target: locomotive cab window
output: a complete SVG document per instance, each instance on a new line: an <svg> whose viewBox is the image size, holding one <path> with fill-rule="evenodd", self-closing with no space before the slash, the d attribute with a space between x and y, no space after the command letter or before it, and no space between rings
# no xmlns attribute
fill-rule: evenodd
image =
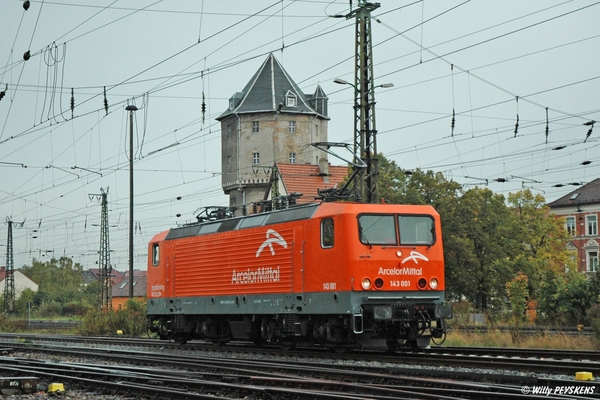
<svg viewBox="0 0 600 400"><path fill-rule="evenodd" d="M395 215L383 215L363 214L358 217L358 224L359 236L361 243L368 245L378 244L383 245L397 245L395 218Z"/></svg>
<svg viewBox="0 0 600 400"><path fill-rule="evenodd" d="M428 216L412 216L400 215L398 218L398 222L400 233L400 245L431 245L435 242L434 227L434 220Z"/></svg>
<svg viewBox="0 0 600 400"><path fill-rule="evenodd" d="M152 245L152 262L153 266L158 266L159 264L159 244L156 243Z"/></svg>
<svg viewBox="0 0 600 400"><path fill-rule="evenodd" d="M330 218L326 218L321 221L321 246L324 248L332 248L334 245L334 221Z"/></svg>

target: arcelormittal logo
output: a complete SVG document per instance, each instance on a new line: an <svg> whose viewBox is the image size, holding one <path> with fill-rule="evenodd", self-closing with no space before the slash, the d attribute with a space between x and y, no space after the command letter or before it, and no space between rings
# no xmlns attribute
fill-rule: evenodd
<svg viewBox="0 0 600 400"><path fill-rule="evenodd" d="M269 247L272 255L275 255L275 251L273 247L273 243L276 243L287 249L287 243L279 233L269 228L266 233L266 239L259 248L256 253L256 257L259 257L262 251L265 247Z"/></svg>

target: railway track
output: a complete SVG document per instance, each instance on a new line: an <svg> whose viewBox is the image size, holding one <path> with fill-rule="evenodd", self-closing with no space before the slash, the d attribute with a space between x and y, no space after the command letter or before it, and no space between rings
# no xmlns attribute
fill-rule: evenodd
<svg viewBox="0 0 600 400"><path fill-rule="evenodd" d="M378 352L351 352L347 354L333 354L329 349L303 348L284 351L285 355L304 358L334 358L338 360L346 360L395 364L399 363L411 365L445 366L498 369L546 374L559 374L572 376L581 371L591 372L595 376L600 376L600 351L580 351L536 349L454 347L434 347L430 349L418 351ZM183 346L173 342L144 339L126 338L69 336L58 335L0 334L0 336L27 339L41 338L61 342L67 340L89 344L111 344L134 345L201 350L211 352L225 350L233 354L250 354L258 352L263 355L278 356L282 355L282 350L276 346L256 348L243 343L235 343L222 347L216 347L210 343L200 342L191 342Z"/></svg>
<svg viewBox="0 0 600 400"><path fill-rule="evenodd" d="M437 369L432 369L430 365L464 364L466 360L450 361L457 354L436 354L437 348L431 352L390 355L359 353L340 356L331 354L302 352L303 356L293 352L283 354L278 349L260 349L262 360L244 358L242 353L252 351L234 346L217 349L211 347L200 350L203 346L180 346L160 341L112 339L112 344L106 342L106 338L62 338L62 342L69 340L86 341L78 346L68 346L52 343L44 335L41 340L29 335L16 340L24 343L4 343L13 354L2 356L0 369L19 375L39 375L46 378L78 380L72 384L84 387L96 386L100 376L107 391L184 398L240 398L255 399L271 397L285 399L326 398L373 399L408 398L428 399L463 398L473 399L536 398L531 392L523 393L524 388L587 387L588 394L576 398L600 398L594 382L578 382L521 375L508 375L497 368L507 368L495 362L495 372L490 372L490 365L472 361L473 368L489 370L480 372ZM545 364L533 364L528 360L516 359L515 364L527 364L531 371L547 371ZM417 368L403 365L412 357L426 367ZM574 398L564 394L545 394L538 398ZM482 357L466 356L474 360L489 359L489 355ZM328 364L325 358L335 358L336 364ZM145 346L130 349L123 345ZM316 361L308 360L312 357L322 357ZM226 356L211 356L217 352ZM355 360L340 364L344 360ZM183 353L202 353L192 355Z"/></svg>
<svg viewBox="0 0 600 400"><path fill-rule="evenodd" d="M519 378L518 384L490 383L490 377L482 375L477 382L471 373L470 380L450 380L446 377L418 377L400 374L398 370L387 367L326 366L322 362L286 361L262 361L187 355L170 355L167 359L164 353L152 353L126 350L78 348L56 345L36 345L29 343L14 346L19 355L43 352L52 354L52 361L11 357L1 357L3 371L9 369L18 374L41 375L49 378L76 381L78 385L92 385L96 391L99 382L109 390L130 394L143 392L147 395L166 395L178 398L261 398L266 395L283 399L331 398L348 399L386 399L395 398L444 399L456 396L472 399L488 398L533 398L520 392L524 386L562 386L565 382L542 382L526 377ZM56 361L57 354L68 359L102 359L110 364L85 361L78 362ZM544 397L549 398L569 398L562 396ZM501 379L500 374L495 379Z"/></svg>

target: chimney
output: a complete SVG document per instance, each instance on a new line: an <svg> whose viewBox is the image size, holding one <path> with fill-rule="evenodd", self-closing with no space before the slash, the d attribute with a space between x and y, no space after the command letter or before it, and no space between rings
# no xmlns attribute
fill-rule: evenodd
<svg viewBox="0 0 600 400"><path fill-rule="evenodd" d="M321 158L319 161L319 175L322 176L329 176L329 166L328 159L326 158Z"/></svg>

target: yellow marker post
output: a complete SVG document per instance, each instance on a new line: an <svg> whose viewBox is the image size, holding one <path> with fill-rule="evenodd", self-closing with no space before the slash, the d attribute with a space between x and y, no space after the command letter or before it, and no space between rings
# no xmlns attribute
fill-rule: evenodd
<svg viewBox="0 0 600 400"><path fill-rule="evenodd" d="M589 381L593 380L593 374L590 372L576 372L575 380L582 381Z"/></svg>
<svg viewBox="0 0 600 400"><path fill-rule="evenodd" d="M48 393L55 394L61 394L65 392L64 385L63 383L52 383L48 385Z"/></svg>

